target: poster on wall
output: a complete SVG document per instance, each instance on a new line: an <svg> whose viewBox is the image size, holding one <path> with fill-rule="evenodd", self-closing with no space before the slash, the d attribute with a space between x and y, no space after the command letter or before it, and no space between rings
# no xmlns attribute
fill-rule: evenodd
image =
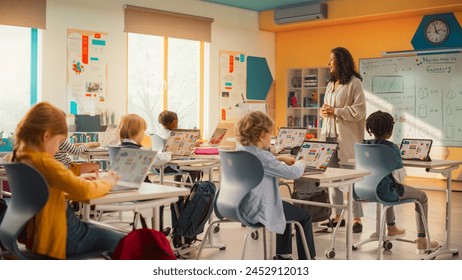
<svg viewBox="0 0 462 280"><path fill-rule="evenodd" d="M239 108L239 104L245 102L246 92L246 82L247 56L245 53L232 51L226 51L220 50L219 68L220 72L219 86L220 114L220 122L230 122L235 123L241 116L241 111Z"/></svg>
<svg viewBox="0 0 462 280"><path fill-rule="evenodd" d="M107 99L107 40L108 34L103 32L77 30L75 29L68 29L67 34L67 97L68 107L71 114L88 114L93 115L98 114L107 115L106 109Z"/></svg>

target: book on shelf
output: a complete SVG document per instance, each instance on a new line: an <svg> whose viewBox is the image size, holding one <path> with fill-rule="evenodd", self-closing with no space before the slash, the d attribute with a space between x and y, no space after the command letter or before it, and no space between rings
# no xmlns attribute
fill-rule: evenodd
<svg viewBox="0 0 462 280"><path fill-rule="evenodd" d="M317 76L315 75L305 75L304 78L304 83L303 83L305 87L316 87L317 85Z"/></svg>
<svg viewBox="0 0 462 280"><path fill-rule="evenodd" d="M98 133L94 133L73 133L69 138L69 142L74 143L72 144L79 143L98 142Z"/></svg>
<svg viewBox="0 0 462 280"><path fill-rule="evenodd" d="M314 115L304 115L303 120L303 126L309 128L309 129L313 129L318 127L318 117Z"/></svg>

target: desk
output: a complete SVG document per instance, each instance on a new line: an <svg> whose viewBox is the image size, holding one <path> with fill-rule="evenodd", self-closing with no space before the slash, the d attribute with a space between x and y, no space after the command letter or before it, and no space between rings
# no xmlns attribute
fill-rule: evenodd
<svg viewBox="0 0 462 280"><path fill-rule="evenodd" d="M98 160L109 161L109 154L108 150L102 151L104 150L99 150L95 151L84 151L81 155L80 153L80 157L85 159L89 162L93 160Z"/></svg>
<svg viewBox="0 0 462 280"><path fill-rule="evenodd" d="M213 182L213 168L219 168L221 165L220 159L218 155L211 155L213 156L207 155L204 156L200 155L196 155L190 158L194 159L172 159L167 165L173 165L177 166L180 170L185 171L204 170L208 170L209 181ZM163 184L164 182L164 166L160 166L160 183Z"/></svg>
<svg viewBox="0 0 462 280"><path fill-rule="evenodd" d="M320 187L335 188L339 188L343 191L348 191L348 200L346 205L340 205L293 199L287 199L283 198L283 200L290 202L319 206L342 209L346 209L348 211L346 245L346 260L350 259L352 254L352 229L353 219L352 210L353 194L352 189L355 182L362 180L364 176L368 176L372 172L352 169L331 168L330 166L323 174L303 175L302 177L310 180L316 183ZM335 249L328 249L325 254L329 258L333 258L335 255Z"/></svg>
<svg viewBox="0 0 462 280"><path fill-rule="evenodd" d="M83 219L88 221L90 213L90 206L98 204L106 204L126 202L135 201L149 200L153 200L176 197L189 195L190 190L182 187L174 187L148 183L143 182L141 186L138 190L122 192L113 193L109 193L102 197L91 199L85 202L83 206ZM158 221L156 213L154 213L153 218L153 228L157 229L159 228Z"/></svg>
<svg viewBox="0 0 462 280"><path fill-rule="evenodd" d="M451 219L452 187L452 170L458 169L462 162L457 160L441 160L423 161L403 160L403 165L406 167L411 167L424 168L428 172L435 173L439 173L447 178L447 187L444 191L446 192L446 224L445 222L446 239L445 243L442 247L428 255L427 255L422 259L432 259L437 256L443 254L448 254L459 255L459 249L450 249L451 241ZM441 190L432 188L432 190Z"/></svg>

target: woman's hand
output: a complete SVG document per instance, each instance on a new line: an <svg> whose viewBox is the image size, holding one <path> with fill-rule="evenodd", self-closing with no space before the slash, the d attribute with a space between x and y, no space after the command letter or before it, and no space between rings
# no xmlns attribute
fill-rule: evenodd
<svg viewBox="0 0 462 280"><path fill-rule="evenodd" d="M333 117L335 114L335 108L329 105L325 104L324 104L321 109L321 113L320 113L322 117Z"/></svg>

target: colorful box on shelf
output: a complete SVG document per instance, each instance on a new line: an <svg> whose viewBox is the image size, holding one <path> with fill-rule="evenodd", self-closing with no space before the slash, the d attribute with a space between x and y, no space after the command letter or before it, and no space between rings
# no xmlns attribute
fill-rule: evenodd
<svg viewBox="0 0 462 280"><path fill-rule="evenodd" d="M5 138L1 138L0 143L0 151L12 151L13 149L13 143L9 140L11 139Z"/></svg>

